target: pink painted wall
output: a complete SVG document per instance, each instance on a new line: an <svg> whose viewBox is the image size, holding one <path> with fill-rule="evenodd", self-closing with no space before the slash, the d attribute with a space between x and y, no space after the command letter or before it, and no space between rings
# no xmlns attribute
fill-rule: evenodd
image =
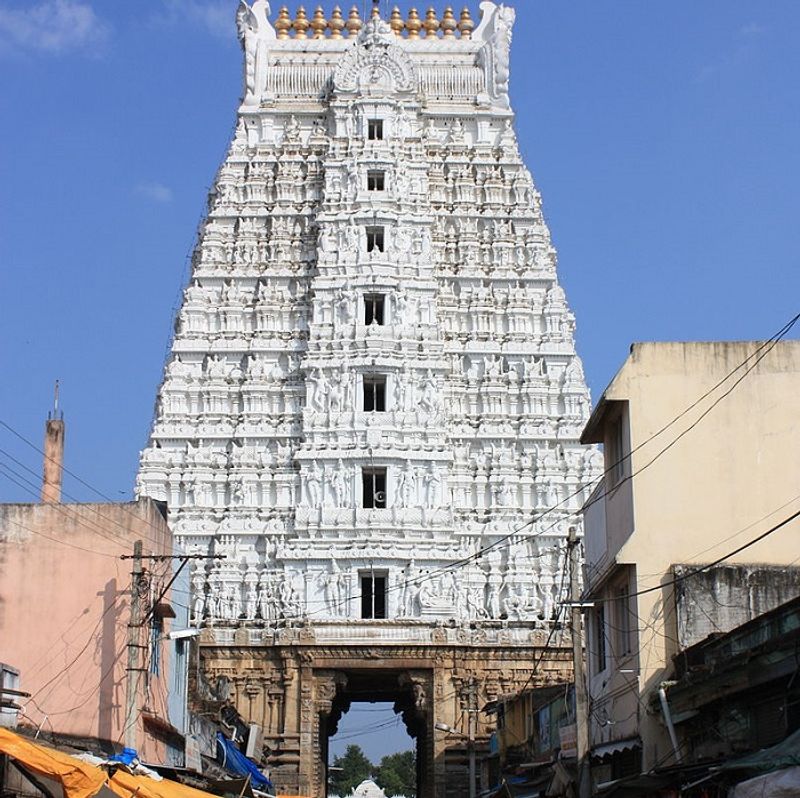
<svg viewBox="0 0 800 798"><path fill-rule="evenodd" d="M125 504L96 504L0 505L0 660L20 670L20 688L33 696L19 699L26 709L19 723L43 728L41 733L96 739L118 747L123 737L125 708L131 560L120 560L121 554L131 554L135 540L142 540L144 554L172 554L172 536L156 502L147 499ZM141 673L137 712L144 708L163 719L167 719L168 645L160 642L160 677ZM137 723L139 753L145 761L163 762L164 746L146 729L141 715ZM159 585L169 580L172 563L144 561L145 568L151 572L151 586L141 602L146 610ZM152 653L150 626L140 631L141 659L147 661Z"/></svg>

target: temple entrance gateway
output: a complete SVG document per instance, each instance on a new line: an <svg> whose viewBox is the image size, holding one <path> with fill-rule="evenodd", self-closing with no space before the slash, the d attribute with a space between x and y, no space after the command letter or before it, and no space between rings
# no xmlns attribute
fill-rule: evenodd
<svg viewBox="0 0 800 798"><path fill-rule="evenodd" d="M558 280L556 255L534 182L520 155L509 96L509 58L514 10L503 3L480 2L481 21L435 8L420 16L381 18L378 3L369 19L318 9L311 19L262 0L240 0L235 21L244 52L244 93L231 146L214 182L161 387L151 437L142 454L136 492L168 503L170 527L187 553L215 555L192 561L192 622L201 629L203 667L213 681L225 677L240 715L264 728L268 761L281 792L324 796L327 735L355 691L371 689L396 701L419 748L421 798L465 797L468 719L477 717L477 745L485 747L489 730L477 709L499 695L570 676L562 633L567 535L602 468L599 453L578 443L591 403L574 342L575 320Z"/></svg>
<svg viewBox="0 0 800 798"><path fill-rule="evenodd" d="M322 643L310 627L283 629L265 645L261 631L237 632L235 645L218 645L224 630L205 629L201 636L202 669L214 684L223 676L229 683L229 697L243 717L262 726L272 778L279 792L324 798L327 783L328 741L345 709L355 700L393 701L416 745L419 798L462 798L468 794L469 730L470 714L477 718L474 729L477 756L487 753L490 726L481 710L488 702L531 685L545 684L568 676L572 651L562 638L533 675L533 663L541 658L545 637L513 623L480 629L438 628L427 634L427 643L364 644ZM386 640L390 624L375 630ZM436 724L453 730L440 732Z"/></svg>

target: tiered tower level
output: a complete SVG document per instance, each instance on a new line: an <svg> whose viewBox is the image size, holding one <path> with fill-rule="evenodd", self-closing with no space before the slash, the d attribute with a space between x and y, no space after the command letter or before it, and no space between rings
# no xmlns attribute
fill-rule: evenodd
<svg viewBox="0 0 800 798"><path fill-rule="evenodd" d="M268 2L240 3L236 22L245 55L244 95L233 142L214 183L159 396L150 442L141 457L137 492L167 502L176 539L189 551L225 555L193 572L192 616L218 644L234 643L237 627L253 645L295 625L315 628L316 640L430 640L435 629L459 638L527 645L547 632L560 598L567 526L579 524L580 488L599 474L595 453L577 443L589 410L589 395L574 344L574 320L556 276L556 258L536 188L520 157L509 100L509 53L514 10L491 2L480 3L480 23L450 11L360 19L357 11L290 15L282 8L271 23Z"/></svg>

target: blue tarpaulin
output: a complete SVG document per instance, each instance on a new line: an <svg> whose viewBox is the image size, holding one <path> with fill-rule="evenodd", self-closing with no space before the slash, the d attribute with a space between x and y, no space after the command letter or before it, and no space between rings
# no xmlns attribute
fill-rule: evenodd
<svg viewBox="0 0 800 798"><path fill-rule="evenodd" d="M222 753L222 765L229 771L242 776L250 775L251 786L255 789L273 791L273 784L267 779L254 762L243 754L234 743L218 732L217 741Z"/></svg>

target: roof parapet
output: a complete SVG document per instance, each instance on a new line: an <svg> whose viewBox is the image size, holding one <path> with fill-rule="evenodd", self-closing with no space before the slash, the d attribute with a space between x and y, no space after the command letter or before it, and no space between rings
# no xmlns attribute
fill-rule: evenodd
<svg viewBox="0 0 800 798"><path fill-rule="evenodd" d="M346 20L339 5L334 6L328 17L321 6L317 5L310 19L304 6L298 6L293 18L287 5L281 5L273 26L279 39L331 39L356 38L364 25L356 5L352 5ZM396 5L392 10L388 22L396 37L414 40L425 40L440 39L446 41L471 40L475 25L469 8L465 6L457 18L452 6L446 5L440 19L432 6L427 8L423 18L413 6L405 19ZM381 16L376 5L371 16Z"/></svg>

